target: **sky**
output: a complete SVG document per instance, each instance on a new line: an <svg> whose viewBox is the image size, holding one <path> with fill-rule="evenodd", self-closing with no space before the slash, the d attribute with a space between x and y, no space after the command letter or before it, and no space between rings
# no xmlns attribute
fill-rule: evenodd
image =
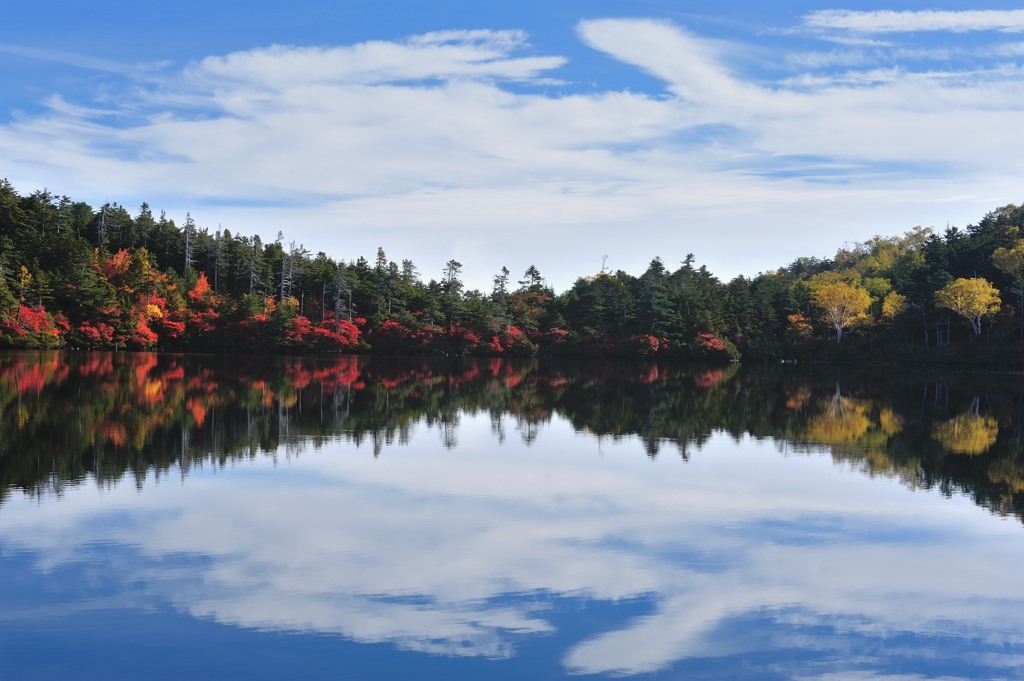
<svg viewBox="0 0 1024 681"><path fill-rule="evenodd" d="M183 225L187 213L203 228L295 242L340 260L373 259L379 247L395 262L410 258L424 280L441 277L446 261L458 260L467 286L487 291L503 265L517 278L533 264L557 292L605 268L640 275L656 256L673 270L690 254L723 281L784 266L800 256L829 258L841 247L922 227L966 226L998 207L1021 201L1024 162L1024 3L927 3L610 0L433 0L323 0L145 3L116 0L8 0L0 28L0 172L24 195L42 188L95 206L115 201L136 215L142 201Z"/></svg>

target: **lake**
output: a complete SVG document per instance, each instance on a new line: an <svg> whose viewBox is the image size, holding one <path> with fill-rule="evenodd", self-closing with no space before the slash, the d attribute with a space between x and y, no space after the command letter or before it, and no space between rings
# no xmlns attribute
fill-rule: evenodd
<svg viewBox="0 0 1024 681"><path fill-rule="evenodd" d="M0 679L604 679L1008 679L1024 677L1024 445L1024 380L1020 375L799 366L712 366L523 360L11 352L0 356Z"/></svg>

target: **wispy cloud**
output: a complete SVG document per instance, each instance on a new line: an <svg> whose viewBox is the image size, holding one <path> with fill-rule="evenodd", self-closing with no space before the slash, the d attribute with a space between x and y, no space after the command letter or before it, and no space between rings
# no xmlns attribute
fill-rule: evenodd
<svg viewBox="0 0 1024 681"><path fill-rule="evenodd" d="M1017 32L1024 30L1024 10L975 10L953 11L926 10L922 11L900 11L884 10L868 11L836 10L814 11L805 16L803 22L806 27L817 29L837 29L867 34L930 31L966 32L971 31L994 31Z"/></svg>
<svg viewBox="0 0 1024 681"><path fill-rule="evenodd" d="M879 60L876 52L863 49L843 49L836 50L809 52L795 52L786 57L788 63L798 68L821 69L839 67L861 66L874 64Z"/></svg>
<svg viewBox="0 0 1024 681"><path fill-rule="evenodd" d="M564 56L538 53L522 31L448 31L337 47L271 46L200 59L178 72L118 85L90 102L52 96L41 114L22 114L0 128L0 163L18 187L53 187L68 195L140 201L239 231L273 234L280 230L335 257L355 258L383 246L397 257L414 257L428 278L453 256L467 264L467 279L484 283L504 264L516 271L534 263L559 287L600 266L603 253L617 253L613 267L642 271L651 258L695 252L714 271L725 277L780 266L796 255L827 254L843 241L979 214L1013 199L1014 179L1024 173L1024 140L1015 134L1024 105L1017 66L921 71L903 63L877 64L869 47L817 59L776 60L789 71L771 81L755 71L756 56L664 21L608 19L581 22L576 31L585 45L661 80L661 92L543 87L563 77ZM643 225L653 242L622 247L621 236ZM817 211L827 211L842 239L821 229ZM774 228L751 231L742 226L755 217L762 226L769 215ZM792 159L815 158L813 168Z"/></svg>
<svg viewBox="0 0 1024 681"><path fill-rule="evenodd" d="M999 57L1015 57L1024 56L1024 42L1007 42L989 46L983 50L983 53Z"/></svg>
<svg viewBox="0 0 1024 681"><path fill-rule="evenodd" d="M842 34L826 34L819 36L824 40L843 45L854 47L891 47L893 43L889 41L885 41L858 35Z"/></svg>
<svg viewBox="0 0 1024 681"><path fill-rule="evenodd" d="M723 45L703 39L675 25L663 21L606 19L580 22L578 29L579 36L591 47L607 53L622 61L639 67L666 82L673 91L681 97L692 102L704 102L726 98L742 97L751 93L751 88L734 77L723 65Z"/></svg>
<svg viewBox="0 0 1024 681"><path fill-rule="evenodd" d="M376 84L406 81L494 78L500 80L527 81L564 64L565 59L557 56L511 58L511 54L528 47L527 36L523 31L494 31L477 30L435 32L413 37L403 42L368 42L349 47L299 47L279 45L205 59L188 71L189 78L202 82L230 80L281 88L318 83Z"/></svg>
<svg viewBox="0 0 1024 681"><path fill-rule="evenodd" d="M129 75L139 75L145 72L163 68L167 64L127 64L111 60L102 59L85 54L49 49L45 49L13 44L0 44L0 52L30 59L53 62L84 69Z"/></svg>

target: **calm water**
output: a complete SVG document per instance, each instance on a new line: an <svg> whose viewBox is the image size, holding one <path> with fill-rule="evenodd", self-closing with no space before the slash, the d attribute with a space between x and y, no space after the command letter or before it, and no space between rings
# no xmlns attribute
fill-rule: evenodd
<svg viewBox="0 0 1024 681"><path fill-rule="evenodd" d="M793 367L708 367L589 363L193 357L149 354L0 354L0 679L541 679L629 677L640 679L1012 679L1024 677L1024 453L1020 438L1024 406L1022 377Z"/></svg>

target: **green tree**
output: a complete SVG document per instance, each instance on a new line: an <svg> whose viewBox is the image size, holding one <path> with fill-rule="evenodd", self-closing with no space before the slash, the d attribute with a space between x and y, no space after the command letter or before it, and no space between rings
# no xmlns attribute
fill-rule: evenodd
<svg viewBox="0 0 1024 681"><path fill-rule="evenodd" d="M520 288L511 295L512 306L514 323L524 329L536 330L540 326L547 307L553 298L552 291L544 286L544 279L537 268L532 265L524 272L524 279L519 281Z"/></svg>
<svg viewBox="0 0 1024 681"><path fill-rule="evenodd" d="M992 259L994 266L1011 277L1013 282L1012 292L1018 294L1018 315L1024 315L1024 239L1018 239L1015 244L1010 247L998 247L992 254ZM1021 324L1020 329L1021 336L1024 337L1024 324Z"/></svg>
<svg viewBox="0 0 1024 681"><path fill-rule="evenodd" d="M442 309L444 313L449 327L454 326L459 317L462 297L463 284L460 278L462 264L456 260L452 259L446 263L442 285L443 296L442 301Z"/></svg>
<svg viewBox="0 0 1024 681"><path fill-rule="evenodd" d="M509 321L509 314L510 296L508 290L508 285L510 273L507 267L503 266L499 274L494 275L491 299L494 309L494 319L496 324L502 327L506 326Z"/></svg>

